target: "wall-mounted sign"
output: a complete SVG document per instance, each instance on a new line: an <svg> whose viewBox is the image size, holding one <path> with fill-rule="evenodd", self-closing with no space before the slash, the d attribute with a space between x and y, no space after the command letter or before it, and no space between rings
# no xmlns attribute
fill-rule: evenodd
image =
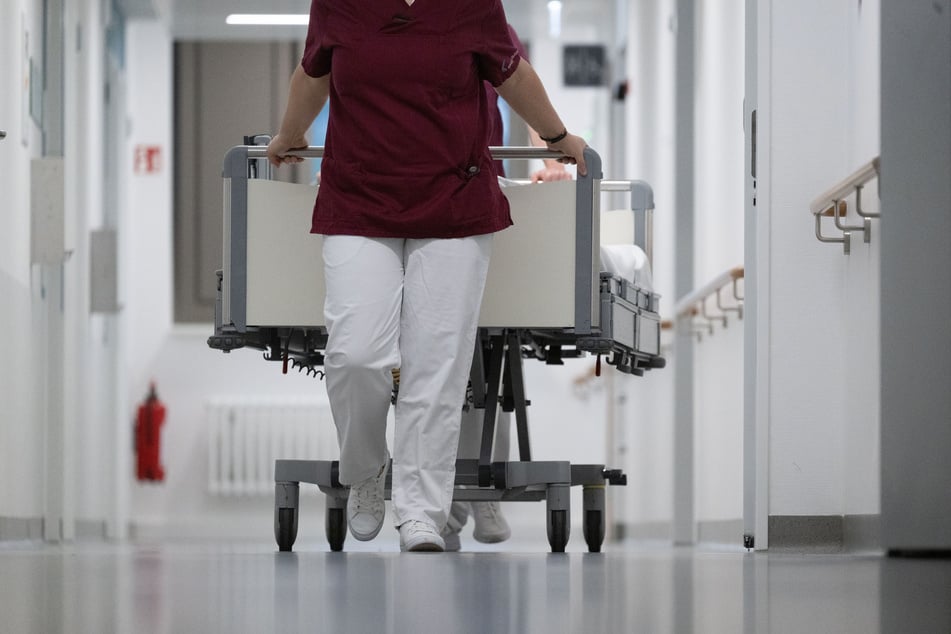
<svg viewBox="0 0 951 634"><path fill-rule="evenodd" d="M605 47L601 45L565 45L563 49L564 86L603 86L607 84L607 72Z"/></svg>
<svg viewBox="0 0 951 634"><path fill-rule="evenodd" d="M161 146L140 144L135 146L134 155L134 174L151 174L160 172L162 168Z"/></svg>

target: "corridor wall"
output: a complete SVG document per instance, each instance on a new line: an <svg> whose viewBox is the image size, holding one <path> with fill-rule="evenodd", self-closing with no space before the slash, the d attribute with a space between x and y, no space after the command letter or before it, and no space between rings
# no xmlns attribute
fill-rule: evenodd
<svg viewBox="0 0 951 634"><path fill-rule="evenodd" d="M862 527L878 513L877 442L879 420L876 394L878 382L877 307L877 239L868 244L852 238L852 256L844 256L841 246L818 243L809 205L812 199L878 154L879 63L878 2L801 2L793 5L765 0L757 3L759 49L750 52L758 61L757 199L748 217L756 233L757 298L761 331L756 334L762 365L757 370L754 389L764 407L753 414L758 433L768 434L768 450L759 452L759 459L768 461L768 511L770 545L842 547L850 522ZM874 204L874 185L866 199ZM757 548L764 547L762 535L757 535Z"/></svg>

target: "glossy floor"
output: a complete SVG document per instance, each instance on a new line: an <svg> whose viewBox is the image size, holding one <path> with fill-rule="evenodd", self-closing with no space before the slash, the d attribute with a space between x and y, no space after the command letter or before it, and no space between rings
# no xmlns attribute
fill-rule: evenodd
<svg viewBox="0 0 951 634"><path fill-rule="evenodd" d="M862 632L951 632L951 560L892 559L878 555L816 555L763 553L631 543L607 545L604 553L545 554L544 544L506 543L501 550L478 545L477 551L452 554L400 554L394 533L364 545L348 540L348 553L329 553L323 543L300 543L294 553L276 553L272 543L236 543L184 542L48 545L33 543L0 543L0 632L111 632L157 633L204 632L545 632Z"/></svg>

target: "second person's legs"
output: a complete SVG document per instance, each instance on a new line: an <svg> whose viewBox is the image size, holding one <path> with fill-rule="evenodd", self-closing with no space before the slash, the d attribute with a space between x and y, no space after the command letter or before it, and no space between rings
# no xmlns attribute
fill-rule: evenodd
<svg viewBox="0 0 951 634"><path fill-rule="evenodd" d="M477 502L453 501L448 522L441 533L446 545L446 550L460 550L460 533L471 514L475 522L473 536L477 541L485 543L495 543L507 540L511 536L511 531L502 511L500 503L495 501ZM475 408L470 405L469 409L463 414L458 453L458 458L476 459L480 457L485 410ZM510 457L510 443L511 417L508 412L497 410L492 457L492 461L508 461Z"/></svg>

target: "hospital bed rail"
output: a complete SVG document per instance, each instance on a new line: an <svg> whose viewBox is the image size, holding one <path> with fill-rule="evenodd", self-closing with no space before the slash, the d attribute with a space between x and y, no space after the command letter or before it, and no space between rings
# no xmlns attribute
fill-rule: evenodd
<svg viewBox="0 0 951 634"><path fill-rule="evenodd" d="M564 552L570 532L570 486L583 486L584 532L589 551L599 552L605 535L605 484L626 485L624 472L601 465L578 465L565 461L533 461L530 449L522 362L531 357L556 366L566 358L587 354L610 355L607 363L634 375L666 365L660 353L659 295L599 268L601 191L631 192L631 240L647 253L652 251L651 236L653 201L651 186L641 181L602 181L600 156L589 148L585 154L589 174L569 183L506 189L516 225L497 236L492 263L503 262L519 230L555 225L559 232L536 256L571 260L566 268L574 271L565 278L541 279L533 268L544 268L546 262L514 265L498 281L508 292L493 300L491 267L470 378L470 406L484 411L480 458L457 461L454 500L547 501L547 534L553 552ZM317 251L320 237L306 234L314 190L291 184L270 184L265 147L237 146L226 154L224 168L224 268L216 272L218 283L214 333L207 345L226 352L245 347L264 351L266 360L283 362L284 373L293 365L320 377L327 337L320 310L296 305L295 268L320 266L319 253L301 266L299 260L285 261L291 251L269 243L261 258L258 232L267 233L267 239L306 239L306 250ZM297 534L300 483L315 484L327 496L326 534L332 550L342 550L346 535L345 509L349 489L339 482L337 461L276 460L275 468L275 534L280 550L291 550ZM552 320L544 307L525 316L505 312L514 297L522 295L503 286L521 274L550 293L568 295L569 310ZM515 413L519 461L491 461L497 408ZM567 191L574 191L573 204L566 210L558 203L558 213L571 215L567 229L544 211L524 208L536 193L543 200L563 203ZM265 196L294 188L297 222L289 224L272 208L277 204ZM559 158L561 154L540 148L492 148L493 157L522 159ZM268 293L254 287L262 267L274 274L263 283ZM312 147L294 152L304 158L321 157L323 148ZM291 305L290 310L270 311L274 303ZM315 268L307 271L307 281L323 275ZM389 497L391 483L388 478L385 490ZM265 214L256 205L269 206ZM280 226L272 232L271 220Z"/></svg>

